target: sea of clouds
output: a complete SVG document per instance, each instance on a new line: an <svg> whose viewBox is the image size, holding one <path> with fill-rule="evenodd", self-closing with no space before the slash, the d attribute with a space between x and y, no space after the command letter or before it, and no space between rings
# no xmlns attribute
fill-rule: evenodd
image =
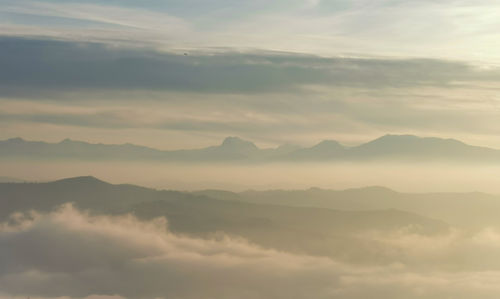
<svg viewBox="0 0 500 299"><path fill-rule="evenodd" d="M320 298L497 298L500 291L500 234L491 229L470 233L454 230L448 234L435 236L418 236L404 231L388 234L370 232L364 237L378 240L381 245L380 254L392 255L393 261L385 264L363 263L350 264L325 257L299 255L262 248L242 240L219 235L211 239L202 239L169 233L167 219L161 218L144 223L131 216L95 216L78 210L69 204L54 212L16 214L0 226L0 298L84 298L88 299L143 298Z"/></svg>

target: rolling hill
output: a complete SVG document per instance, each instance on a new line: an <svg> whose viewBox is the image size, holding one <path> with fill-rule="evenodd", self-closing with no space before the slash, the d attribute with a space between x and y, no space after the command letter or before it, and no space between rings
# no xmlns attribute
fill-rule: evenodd
<svg viewBox="0 0 500 299"><path fill-rule="evenodd" d="M104 182L93 177L78 177L45 183L0 183L0 218L5 222L13 212L41 211L51 211L66 203L72 203L77 207L93 213L108 215L133 214L144 220L160 217L167 217L169 230L175 233L190 235L203 238L211 238L221 233L237 238L244 238L263 247L305 254L331 256L358 261L381 261L375 250L377 241L362 236L367 233L375 231L389 233L403 229L414 234L431 235L441 234L449 231L448 225L443 222L420 216L414 213L391 209L384 209L348 211L311 207L298 207L270 204L259 204L233 200L215 199L207 195L182 192L150 189L132 185L115 185Z"/></svg>

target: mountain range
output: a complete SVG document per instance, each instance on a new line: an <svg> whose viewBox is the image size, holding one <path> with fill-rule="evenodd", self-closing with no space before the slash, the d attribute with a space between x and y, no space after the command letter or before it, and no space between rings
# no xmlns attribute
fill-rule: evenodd
<svg viewBox="0 0 500 299"><path fill-rule="evenodd" d="M333 190L314 188L303 190L277 190L232 192L221 190L206 190L191 192L152 189L128 184L111 184L90 176L69 178L45 183L0 183L0 223L16 222L20 213L25 213L26 217L33 217L32 211L43 213L52 211L65 204L73 204L76 208L98 215L120 215L131 214L145 221L160 217L166 217L169 231L178 234L210 239L224 235L234 238L243 238L262 247L297 253L331 257L356 263L371 262L379 263L391 262L380 251L380 239L370 237L378 234L397 235L402 232L418 238L446 236L456 229L466 232L480 231L485 228L500 229L500 197L482 193L402 193L378 186L341 190Z"/></svg>
<svg viewBox="0 0 500 299"><path fill-rule="evenodd" d="M165 150L160 150L132 144L96 144L66 139L58 143L50 143L39 141L28 141L21 138L13 138L0 141L0 158L43 159L107 160L139 160L162 161L205 162L259 162L342 161L369 161L373 160L396 161L447 161L470 162L500 162L500 150L489 148L469 145L454 139L446 139L431 137L421 137L410 135L387 135L357 146L345 146L334 140L325 140L311 147L302 147L290 145L285 145L274 148L260 149L252 142L236 137L228 137L219 145L199 149Z"/></svg>
<svg viewBox="0 0 500 299"><path fill-rule="evenodd" d="M340 190L313 188L302 190L251 190L240 192L233 192L222 190L205 190L193 192L193 194L208 196L212 198L258 204L267 204L288 206L326 208L347 211L358 211L384 209L392 209L406 211L435 219L439 219L451 225L472 230L487 227L500 229L500 196L478 192L469 192L459 193L447 192L425 193L404 193L378 186Z"/></svg>
<svg viewBox="0 0 500 299"><path fill-rule="evenodd" d="M133 185L116 185L88 176L71 178L45 183L0 183L0 223L16 221L19 217L19 213L26 213L26 218L35 215L29 211L48 212L53 211L62 205L71 203L77 208L97 215L118 215L131 214L143 220L166 217L169 231L178 234L193 236L200 238L212 238L222 233L231 237L243 238L262 247L298 253L325 256L333 256L358 262L366 260L381 261L385 258L377 252L378 241L361 237L365 234L375 231L389 233L396 233L402 229L418 235L435 236L449 232L450 226L444 222L413 213L395 209L338 210L326 208L290 206L268 203L255 203L217 198L204 194L164 190L156 190Z"/></svg>

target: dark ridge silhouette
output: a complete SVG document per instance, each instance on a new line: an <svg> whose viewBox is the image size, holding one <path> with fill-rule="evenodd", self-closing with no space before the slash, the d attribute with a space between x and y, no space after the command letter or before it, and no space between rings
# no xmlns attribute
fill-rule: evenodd
<svg viewBox="0 0 500 299"><path fill-rule="evenodd" d="M379 209L394 209L407 211L428 217L442 220L452 225L472 229L476 229L484 227L496 227L500 229L500 196L486 194L478 192L462 193L402 193L380 186L342 190L332 190L316 188L312 188L305 190L278 190L233 192L218 190L206 190L194 192L199 195L205 195L215 198L261 204L274 204L287 206L308 207L314 207L355 211Z"/></svg>
<svg viewBox="0 0 500 299"><path fill-rule="evenodd" d="M373 230L389 232L399 230L403 228L418 234L440 234L448 231L448 225L443 222L396 209L379 209L352 211L333 210L324 208L289 206L273 204L260 204L235 200L224 200L213 198L206 194L150 189L132 185L113 185L90 176L85 176L44 183L0 183L0 220L5 221L13 212L40 211L51 211L65 203L73 203L76 207L98 214L134 214L142 219L151 219L157 217L167 217L170 231L204 238L209 237L218 232L223 232L230 235L243 237L261 246L294 252L329 256L340 255L347 258L362 248L370 248L370 240L358 239L357 234Z"/></svg>
<svg viewBox="0 0 500 299"><path fill-rule="evenodd" d="M51 182L53 184L63 184L80 185L84 185L109 184L105 182L101 180L100 180L93 176L81 176L79 177L75 177L62 179Z"/></svg>

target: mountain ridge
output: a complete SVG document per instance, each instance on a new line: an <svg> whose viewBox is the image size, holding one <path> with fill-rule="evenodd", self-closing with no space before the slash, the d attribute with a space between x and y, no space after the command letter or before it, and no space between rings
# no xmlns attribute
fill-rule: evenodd
<svg viewBox="0 0 500 299"><path fill-rule="evenodd" d="M56 159L60 158L89 160L139 160L201 162L219 161L236 162L267 162L336 161L398 160L433 161L483 161L487 162L496 161L500 162L500 150L486 147L470 145L456 139L432 137L421 137L413 135L394 135L388 134L356 146L345 146L334 140L324 140L311 147L303 147L284 145L273 148L260 148L252 142L238 137L232 136L227 137L218 145L195 149L161 150L149 147L127 143L123 144L114 144L92 143L74 140L67 138L57 143L51 143L40 141L29 141L19 137L12 138L0 141L0 158L12 157L32 159Z"/></svg>
<svg viewBox="0 0 500 299"><path fill-rule="evenodd" d="M380 209L357 211L346 211L308 206L304 207L254 203L231 200L224 200L194 193L168 190L157 190L134 185L120 185L110 184L90 176L63 179L45 183L0 183L0 222L8 221L13 213L49 212L59 209L62 205L72 203L77 209L81 209L91 214L103 215L133 215L143 220L149 220L164 216L167 220L169 232L211 239L222 232L231 237L243 238L262 247L321 256L331 256L359 260L357 252L362 248L367 248L361 254L376 247L377 241L362 240L356 235L375 230L382 232L393 233L403 228L416 234L430 236L448 233L451 227L443 221L423 216L407 211L392 209Z"/></svg>

